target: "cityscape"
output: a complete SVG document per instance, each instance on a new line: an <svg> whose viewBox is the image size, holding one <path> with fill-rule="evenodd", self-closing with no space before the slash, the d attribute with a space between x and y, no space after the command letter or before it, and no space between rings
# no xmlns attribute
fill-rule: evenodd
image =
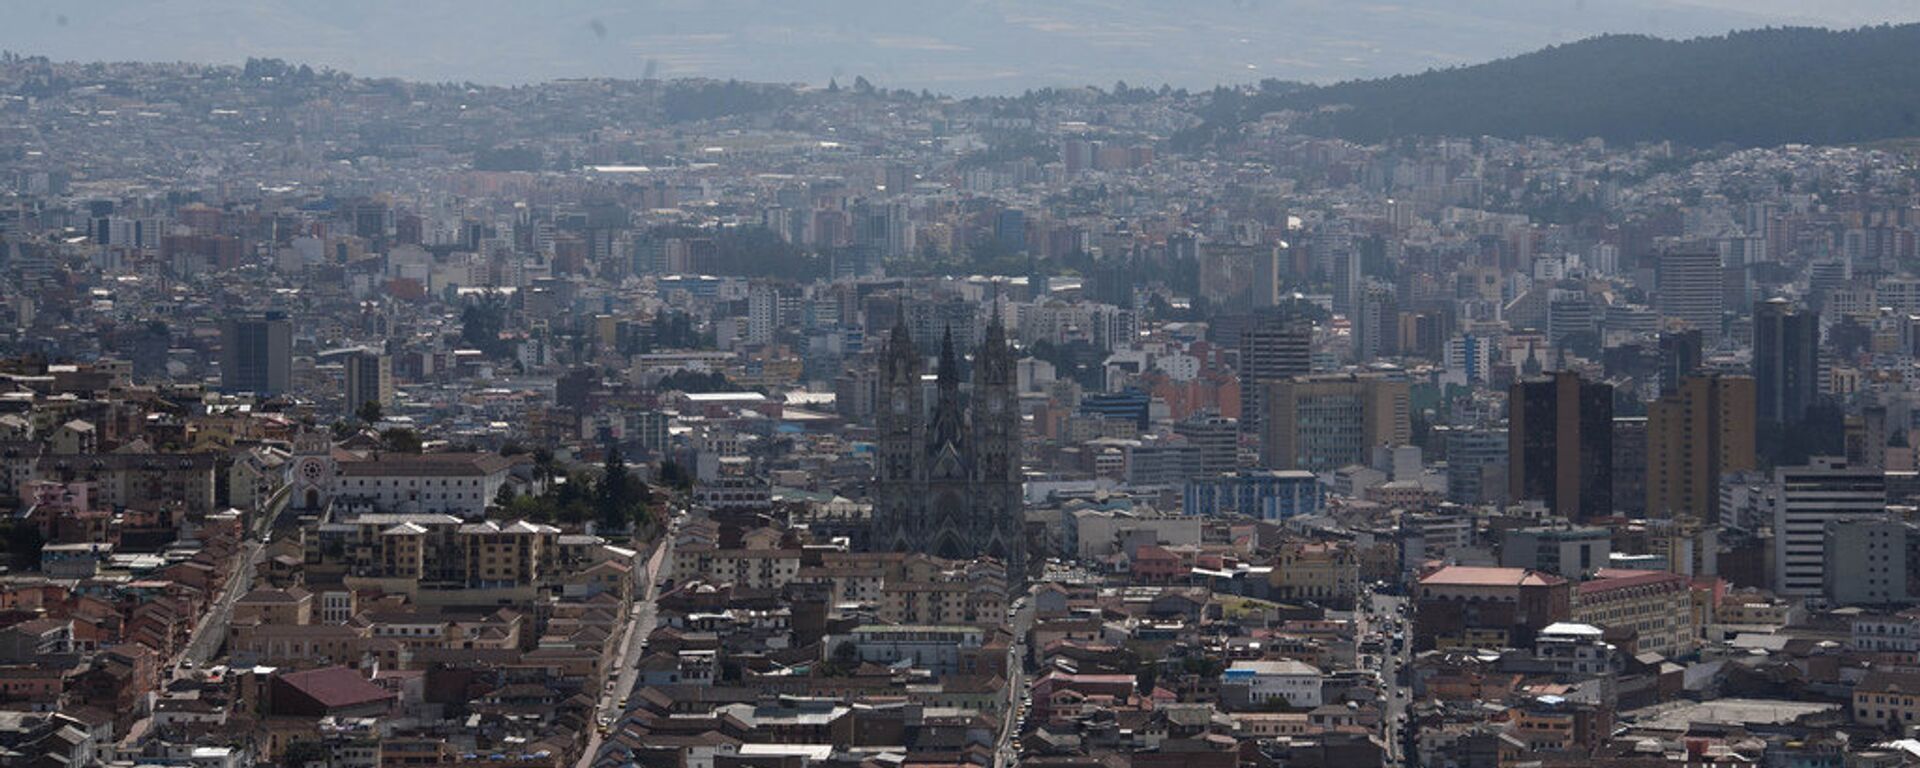
<svg viewBox="0 0 1920 768"><path fill-rule="evenodd" d="M1121 81L952 93L853 72L787 83L682 73L532 78L517 84L404 79L285 56L114 62L0 52L0 767L383 768L1534 768L1891 768L1920 765L1920 115L1920 24L1771 28L1684 39L1613 35L1380 80L1224 79L1203 86Z"/></svg>

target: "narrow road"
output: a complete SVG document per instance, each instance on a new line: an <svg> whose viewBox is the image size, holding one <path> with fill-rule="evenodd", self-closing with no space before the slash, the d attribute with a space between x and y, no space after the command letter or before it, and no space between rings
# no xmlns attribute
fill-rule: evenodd
<svg viewBox="0 0 1920 768"><path fill-rule="evenodd" d="M1411 700L1411 686L1402 686L1398 681L1401 668L1405 665L1411 644L1410 627L1405 617L1399 615L1398 610L1404 603L1404 598L1375 594L1364 606L1361 622L1363 628L1376 629L1384 636L1383 653L1378 656L1378 669L1386 699L1383 709L1381 735L1385 745L1386 755L1385 764L1391 766L1403 765L1407 758L1403 748L1406 733L1401 718L1406 716ZM1397 649L1392 640L1393 630L1390 625L1398 621L1405 640Z"/></svg>
<svg viewBox="0 0 1920 768"><path fill-rule="evenodd" d="M172 667L177 668L183 662L191 662L198 666L204 666L212 660L223 645L235 604L251 587L258 564L264 560L264 549L260 541L248 540L243 543L236 559L238 563L215 601L201 617L186 645L173 661Z"/></svg>
<svg viewBox="0 0 1920 768"><path fill-rule="evenodd" d="M657 617L656 607L658 577L649 566L636 570L635 599L613 663L606 676L614 682L611 687L604 686L596 701L593 725L576 768L590 768L600 756L604 746L598 724L603 718L617 725L625 712L618 704L630 695L637 680L637 663L644 651L646 638L655 628ZM644 561L664 569L671 556L672 541L670 532L663 536L652 557Z"/></svg>
<svg viewBox="0 0 1920 768"><path fill-rule="evenodd" d="M1007 702L1003 712L1003 721L999 740L996 746L994 768L1010 768L1019 764L1019 754L1012 743L1018 734L1024 707L1023 703L1026 686L1025 666L1027 654L1027 637L1033 623L1034 613L1032 601L1022 594L1020 607L1016 609L1008 624L1014 637L1009 653L1008 676L1006 683Z"/></svg>

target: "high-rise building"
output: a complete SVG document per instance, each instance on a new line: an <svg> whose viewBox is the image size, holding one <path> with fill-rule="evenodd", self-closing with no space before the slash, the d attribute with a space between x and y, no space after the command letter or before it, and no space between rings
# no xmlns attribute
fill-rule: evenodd
<svg viewBox="0 0 1920 768"><path fill-rule="evenodd" d="M1311 371L1312 326L1309 320L1276 313L1266 313L1258 315L1253 325L1242 332L1239 339L1240 427L1244 433L1258 434L1263 408L1264 384L1306 374Z"/></svg>
<svg viewBox="0 0 1920 768"><path fill-rule="evenodd" d="M1758 421L1775 425L1793 425L1803 421L1818 395L1819 319L1816 313L1800 310L1784 298L1776 298L1755 305L1753 323L1753 370L1755 382Z"/></svg>
<svg viewBox="0 0 1920 768"><path fill-rule="evenodd" d="M1276 245L1205 242L1199 246L1199 294L1207 299L1216 310L1228 312L1247 312L1276 305L1279 298L1280 250Z"/></svg>
<svg viewBox="0 0 1920 768"><path fill-rule="evenodd" d="M1659 379L1661 392L1671 391L1683 377L1693 375L1699 368L1703 355L1702 335L1698 330L1680 329L1661 333L1658 340L1659 362Z"/></svg>
<svg viewBox="0 0 1920 768"><path fill-rule="evenodd" d="M750 288L748 298L748 318L746 340L748 344L763 345L771 343L780 322L778 292L773 285L760 284Z"/></svg>
<svg viewBox="0 0 1920 768"><path fill-rule="evenodd" d="M1377 373L1299 376L1265 384L1261 452L1262 466L1274 469L1302 469L1317 473L1368 462L1372 447L1406 445L1410 440L1409 384L1405 379Z"/></svg>
<svg viewBox="0 0 1920 768"><path fill-rule="evenodd" d="M1646 464L1646 512L1654 517L1682 519L1707 523L1717 522L1721 475L1757 467L1753 419L1754 381L1744 376L1687 376L1648 408L1648 460Z"/></svg>
<svg viewBox="0 0 1920 768"><path fill-rule="evenodd" d="M914 228L905 202L884 202L861 200L849 205L848 212L851 218L851 242L858 264L853 268L855 274L864 274L879 267L884 261L903 257L912 251L915 239Z"/></svg>
<svg viewBox="0 0 1920 768"><path fill-rule="evenodd" d="M390 357L373 350L362 350L347 355L344 362L345 376L345 405L347 415L357 414L365 402L377 402L383 407L391 404L393 392Z"/></svg>
<svg viewBox="0 0 1920 768"><path fill-rule="evenodd" d="M1829 523L1851 520L1880 519L1887 517L1886 477L1882 470L1850 466L1841 458L1816 456L1808 466L1776 467L1773 478L1773 591L1783 595L1801 596L1822 594L1827 582L1826 537Z"/></svg>
<svg viewBox="0 0 1920 768"><path fill-rule="evenodd" d="M1700 331L1704 342L1710 346L1720 338L1723 309L1723 272L1718 251L1686 249L1662 253L1657 262L1657 308L1663 316L1683 321L1690 327Z"/></svg>
<svg viewBox="0 0 1920 768"><path fill-rule="evenodd" d="M1174 431L1185 438L1198 452L1200 458L1198 470L1204 474L1218 474L1236 471L1238 467L1238 449L1239 429L1237 420L1207 413L1194 415L1175 424Z"/></svg>
<svg viewBox="0 0 1920 768"><path fill-rule="evenodd" d="M1507 490L1508 436L1505 429L1494 427L1456 427L1447 432L1446 450L1449 500L1458 504L1471 505L1503 502Z"/></svg>
<svg viewBox="0 0 1920 768"><path fill-rule="evenodd" d="M1648 433L1648 420L1644 417L1622 416L1613 419L1612 458L1612 497L1616 514L1637 517L1645 514L1647 464L1649 460Z"/></svg>
<svg viewBox="0 0 1920 768"><path fill-rule="evenodd" d="M1612 484L1613 386L1603 383L1582 381L1574 372L1557 372L1542 380L1517 382L1511 387L1509 403L1509 495L1512 500L1544 500L1549 510L1569 520L1580 521L1612 514Z"/></svg>
<svg viewBox="0 0 1920 768"><path fill-rule="evenodd" d="M1454 337L1447 343L1445 364L1448 371L1458 371L1462 380L1468 383L1478 383L1484 381L1492 367L1493 344L1487 338L1471 334L1462 334Z"/></svg>
<svg viewBox="0 0 1920 768"><path fill-rule="evenodd" d="M1554 289L1549 292L1547 327L1550 343L1557 347L1566 343L1569 338L1592 334L1596 325L1594 306L1589 296L1582 290Z"/></svg>
<svg viewBox="0 0 1920 768"><path fill-rule="evenodd" d="M221 380L222 390L229 392L249 392L262 397L273 397L285 393L290 386L292 342L291 324L282 312L268 312L263 317L230 319L224 326L222 335Z"/></svg>
<svg viewBox="0 0 1920 768"><path fill-rule="evenodd" d="M902 314L882 355L872 542L880 550L917 552L949 558L994 557L1006 563L1010 578L1023 579L1025 566L1021 422L1011 347L996 313L974 357L971 397L962 397L958 356L952 332L944 335L936 376L935 401L927 408L922 380L923 361Z"/></svg>
<svg viewBox="0 0 1920 768"><path fill-rule="evenodd" d="M1394 288L1391 284L1369 280L1360 291L1353 327L1356 340L1353 346L1357 360L1364 363L1378 358L1399 354L1397 321L1398 313Z"/></svg>
<svg viewBox="0 0 1920 768"><path fill-rule="evenodd" d="M1827 523L1824 540L1824 559L1826 567L1824 594L1835 605L1889 605L1912 603L1916 597L1908 590L1909 559L1908 542L1911 524L1889 517L1840 520Z"/></svg>

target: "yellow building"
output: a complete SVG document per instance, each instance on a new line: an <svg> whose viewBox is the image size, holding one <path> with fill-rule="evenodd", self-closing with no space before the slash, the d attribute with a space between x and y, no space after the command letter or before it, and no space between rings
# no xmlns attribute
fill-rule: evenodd
<svg viewBox="0 0 1920 768"><path fill-rule="evenodd" d="M1732 376L1687 376L1648 408L1647 444L1646 509L1650 516L1711 521L1716 518L1720 480L1723 474L1756 468L1754 420L1755 406L1755 382L1752 378Z"/></svg>
<svg viewBox="0 0 1920 768"><path fill-rule="evenodd" d="M464 525L459 528L459 539L466 552L466 583L483 588L492 586L509 587L544 583L555 576L559 529L552 526L537 524L522 520L503 526L494 521Z"/></svg>
<svg viewBox="0 0 1920 768"><path fill-rule="evenodd" d="M1854 688L1852 703L1854 721L1859 724L1880 727L1908 728L1920 723L1920 673L1870 672Z"/></svg>
<svg viewBox="0 0 1920 768"><path fill-rule="evenodd" d="M1687 654L1695 649L1700 632L1690 584L1684 576L1664 571L1646 571L1602 569L1594 579L1578 584L1574 592L1571 621L1618 631L1634 631L1631 653L1653 652L1669 658Z"/></svg>
<svg viewBox="0 0 1920 768"><path fill-rule="evenodd" d="M1317 602L1342 604L1351 602L1358 596L1360 579L1359 559L1350 545L1342 542L1313 542L1293 541L1282 545L1273 563L1274 567L1269 580L1274 599L1284 601L1312 600Z"/></svg>

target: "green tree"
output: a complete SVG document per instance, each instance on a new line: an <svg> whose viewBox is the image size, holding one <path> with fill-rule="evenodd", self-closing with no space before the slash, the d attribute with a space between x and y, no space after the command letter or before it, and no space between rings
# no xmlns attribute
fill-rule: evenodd
<svg viewBox="0 0 1920 768"><path fill-rule="evenodd" d="M290 743L284 751L278 763L289 768L305 768L310 765L326 765L330 763L331 752L325 744L313 739L303 739Z"/></svg>
<svg viewBox="0 0 1920 768"><path fill-rule="evenodd" d="M551 448L539 447L532 452L536 476L543 484L551 482L556 476L556 458Z"/></svg>
<svg viewBox="0 0 1920 768"><path fill-rule="evenodd" d="M618 444L610 444L596 492L595 506L601 525L608 530L626 530L633 522L637 497L632 488L634 481L628 470Z"/></svg>
<svg viewBox="0 0 1920 768"><path fill-rule="evenodd" d="M387 450L396 453L403 453L418 454L422 452L422 441L417 432L409 428L401 427L394 427L380 432L381 439Z"/></svg>
<svg viewBox="0 0 1920 768"><path fill-rule="evenodd" d="M492 357L498 357L504 352L505 346L500 337L506 322L506 308L504 300L497 295L489 293L479 300L469 304L461 312L461 336L462 342Z"/></svg>
<svg viewBox="0 0 1920 768"><path fill-rule="evenodd" d="M362 403L356 411L355 415L362 423L370 425L378 423L383 418L383 409L381 403L377 400L370 399Z"/></svg>
<svg viewBox="0 0 1920 768"><path fill-rule="evenodd" d="M1159 667L1158 662L1154 661L1140 666L1136 673L1136 682L1138 690L1149 693L1153 691L1158 681Z"/></svg>
<svg viewBox="0 0 1920 768"><path fill-rule="evenodd" d="M14 570L30 570L38 568L42 550L46 542L38 527L32 524L21 521L14 521L7 524L0 535L3 535L10 563Z"/></svg>
<svg viewBox="0 0 1920 768"><path fill-rule="evenodd" d="M661 483L671 488L683 491L691 489L693 481L692 477L684 467L672 459L662 461L659 477Z"/></svg>
<svg viewBox="0 0 1920 768"><path fill-rule="evenodd" d="M557 519L567 524L579 524L585 522L593 512L592 481L589 476L574 473L563 480L551 493L554 514Z"/></svg>

